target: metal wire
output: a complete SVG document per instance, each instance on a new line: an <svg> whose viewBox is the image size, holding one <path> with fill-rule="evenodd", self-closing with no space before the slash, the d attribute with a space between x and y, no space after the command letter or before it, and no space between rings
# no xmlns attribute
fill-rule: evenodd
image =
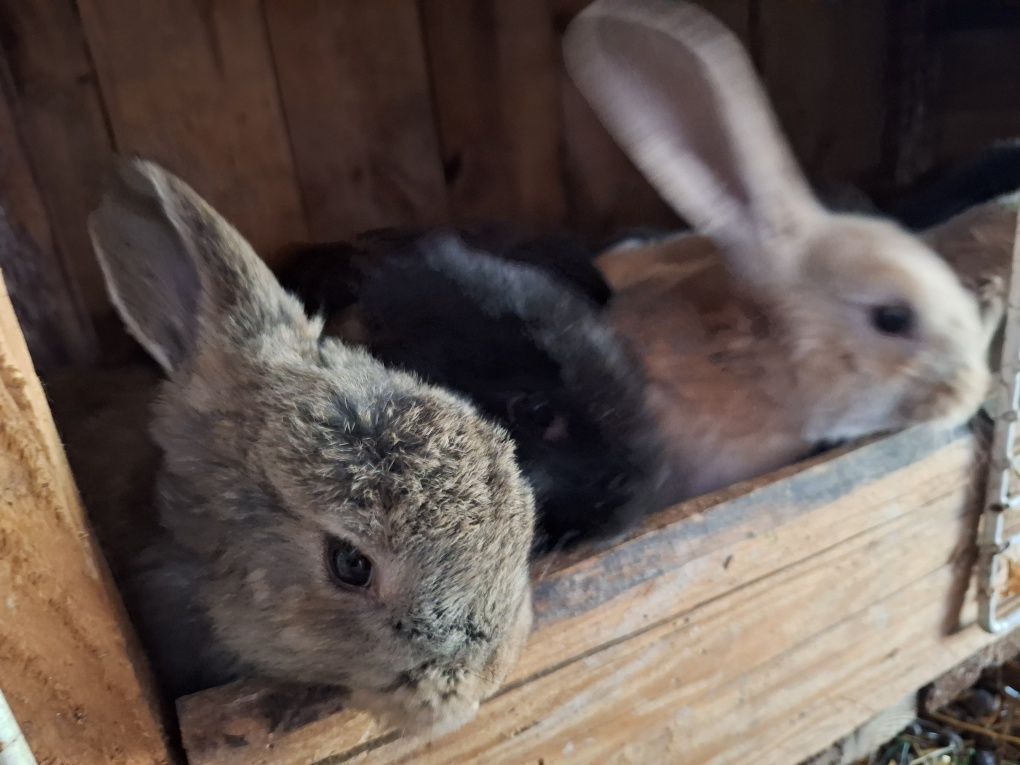
<svg viewBox="0 0 1020 765"><path fill-rule="evenodd" d="M1018 420L1020 416L1020 235L1015 239L1006 305L1004 343L993 404L994 434L990 452L985 503L978 531L979 559L979 621L986 630L995 633L1008 631L1020 625L1020 607L1006 613L1004 594L998 584L1008 577L1009 560L1005 551L1020 544L1020 534L1005 537L1005 524L1007 512L1020 508L1020 491L1014 494L1011 488L1015 476L1020 486L1020 461L1017 454Z"/></svg>

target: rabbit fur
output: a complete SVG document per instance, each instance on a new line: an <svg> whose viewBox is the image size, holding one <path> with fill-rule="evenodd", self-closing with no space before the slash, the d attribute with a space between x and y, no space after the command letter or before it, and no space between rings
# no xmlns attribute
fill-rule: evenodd
<svg viewBox="0 0 1020 765"><path fill-rule="evenodd" d="M167 692L175 697L243 674L346 689L351 703L404 728L443 730L464 722L502 681L524 642L531 620L528 562L534 523L533 498L516 465L511 440L463 399L384 366L364 352L320 335L321 324L307 318L299 302L284 291L242 237L183 182L153 163L137 160L121 166L116 184L90 219L90 230L111 296L128 328L161 366L167 378L151 393L144 372L132 372L118 392L114 372L50 386L71 460L132 612ZM371 578L365 586L346 585L330 574L330 556L338 543L353 545L372 562ZM126 455L129 462L111 471L109 461Z"/></svg>
<svg viewBox="0 0 1020 765"><path fill-rule="evenodd" d="M568 69L605 124L656 189L697 232L638 248L616 248L597 261L616 292L610 306L613 323L643 358L650 380L649 401L664 433L671 477L664 486L663 502L675 501L773 470L814 451L818 445L925 422L959 423L980 406L991 380L983 352L1002 305L992 305L984 322L975 299L929 246L894 223L868 216L828 212L814 197L785 143L749 59L736 38L712 16L691 4L666 0L597 0L574 20L564 41Z"/></svg>
<svg viewBox="0 0 1020 765"><path fill-rule="evenodd" d="M281 280L313 308L325 312L329 329L350 342L359 342L385 363L415 373L470 397L480 410L510 431L522 469L535 492L538 514L537 551L612 536L632 525L651 507L647 500L660 476L653 426L644 407L644 381L639 365L599 315L597 305L584 297L599 285L584 271L590 260L579 251L563 250L561 239L520 239L512 252L497 242L491 247L499 256L473 249L452 232L393 231L364 235L351 244L323 245L299 255Z"/></svg>

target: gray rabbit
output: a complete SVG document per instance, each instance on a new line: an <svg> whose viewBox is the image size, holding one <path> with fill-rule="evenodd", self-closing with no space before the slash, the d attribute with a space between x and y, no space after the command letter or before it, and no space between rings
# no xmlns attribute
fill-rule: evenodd
<svg viewBox="0 0 1020 765"><path fill-rule="evenodd" d="M121 168L117 184L90 219L91 234L113 300L126 325L167 374L155 397L150 393L154 376L141 371L53 381L50 396L87 504L165 689L173 697L242 675L260 675L287 682L343 686L353 703L406 728L446 729L466 721L504 678L529 632L531 616L527 560L534 527L533 497L518 471L507 434L481 417L465 400L387 368L365 353L320 336L320 328L282 288L240 235L184 183L152 163L137 160Z"/></svg>

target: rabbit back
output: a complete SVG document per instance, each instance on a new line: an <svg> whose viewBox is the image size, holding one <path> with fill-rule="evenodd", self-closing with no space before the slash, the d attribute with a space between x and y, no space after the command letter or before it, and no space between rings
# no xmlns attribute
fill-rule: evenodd
<svg viewBox="0 0 1020 765"><path fill-rule="evenodd" d="M795 383L784 349L773 335L768 316L736 285L708 239L686 234L655 245L653 252L620 250L598 259L610 282L627 284L613 296L608 312L614 328L630 343L643 363L648 382L648 404L663 437L668 468L659 504L670 504L776 469L811 452L816 446L802 436L803 423L788 408L789 390ZM632 254L636 264L625 263Z"/></svg>

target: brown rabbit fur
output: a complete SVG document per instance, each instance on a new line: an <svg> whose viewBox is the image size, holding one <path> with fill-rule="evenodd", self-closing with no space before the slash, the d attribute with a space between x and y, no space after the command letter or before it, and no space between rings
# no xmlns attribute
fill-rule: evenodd
<svg viewBox="0 0 1020 765"><path fill-rule="evenodd" d="M352 702L405 727L444 729L464 722L500 683L518 654L531 625L528 562L534 519L533 499L516 467L509 438L454 395L385 368L365 353L320 336L320 328L278 284L240 235L181 181L151 163L137 161L122 168L118 184L89 222L112 297L127 325L168 374L154 399L150 431L156 459L138 437L144 380L132 379L130 395L118 397L108 374L103 395L82 394L83 380L51 390L71 457L138 626L169 693L177 695L239 675L257 674L292 683L327 684L346 687ZM330 561L339 539L371 561L371 578L362 586L338 581ZM141 465L125 464L113 475L105 447L120 445ZM158 463L154 509L145 503L146 472ZM119 510L140 516L135 525L116 518Z"/></svg>
<svg viewBox="0 0 1020 765"><path fill-rule="evenodd" d="M566 39L567 62L575 79L616 138L666 200L700 232L636 250L619 249L601 257L600 266L617 292L610 307L615 325L634 344L651 377L650 403L665 431L673 474L662 501L670 502L766 472L804 456L822 444L924 422L962 422L978 408L987 393L990 379L984 353L999 309L993 305L983 323L976 302L945 263L921 240L890 222L864 216L830 213L814 198L784 142L750 62L735 37L710 15L688 3L663 0L597 0L573 22Z"/></svg>

